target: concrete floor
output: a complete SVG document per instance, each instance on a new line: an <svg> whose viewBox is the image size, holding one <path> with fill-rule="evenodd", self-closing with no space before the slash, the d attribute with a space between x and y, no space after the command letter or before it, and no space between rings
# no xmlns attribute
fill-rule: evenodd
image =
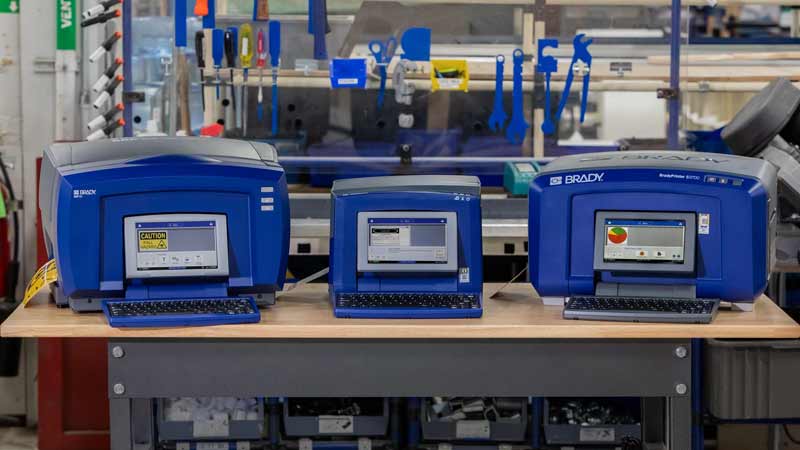
<svg viewBox="0 0 800 450"><path fill-rule="evenodd" d="M37 446L37 437L36 430L31 428L9 427L0 427L0 450L36 450Z"/></svg>

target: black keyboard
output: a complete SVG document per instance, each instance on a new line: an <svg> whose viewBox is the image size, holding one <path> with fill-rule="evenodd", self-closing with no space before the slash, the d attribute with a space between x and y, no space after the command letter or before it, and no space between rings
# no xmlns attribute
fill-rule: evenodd
<svg viewBox="0 0 800 450"><path fill-rule="evenodd" d="M476 294L422 293L353 293L351 294L338 294L337 299L337 307L352 309L405 308L440 309L481 309L480 296Z"/></svg>
<svg viewBox="0 0 800 450"><path fill-rule="evenodd" d="M690 323L710 323L717 311L719 304L719 300L713 299L698 299L634 297L573 296L568 299L564 308L563 317L569 319L645 322Z"/></svg>
<svg viewBox="0 0 800 450"><path fill-rule="evenodd" d="M107 317L111 326L118 327L155 327L178 326L211 325L260 322L260 313L253 297L226 297L224 298L209 298L141 300L112 300L103 302L103 310Z"/></svg>

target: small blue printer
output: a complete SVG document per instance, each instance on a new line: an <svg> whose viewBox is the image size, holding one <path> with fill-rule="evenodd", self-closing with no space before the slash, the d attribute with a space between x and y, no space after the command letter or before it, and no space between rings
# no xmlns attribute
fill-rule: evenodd
<svg viewBox="0 0 800 450"><path fill-rule="evenodd" d="M704 298L735 302L738 309L751 310L754 299L764 292L773 265L777 199L777 169L771 164L759 159L704 153L659 151L630 151L576 155L559 158L545 166L531 184L529 196L529 266L531 282L543 299L593 295L609 297L637 296L656 297Z"/></svg>
<svg viewBox="0 0 800 450"><path fill-rule="evenodd" d="M56 303L80 311L100 311L108 301L199 298L245 297L261 305L273 303L275 292L281 289L285 278L289 239L289 207L285 173L278 163L276 150L268 144L230 140L180 137L117 139L99 142L54 144L44 151L40 189L41 214L47 249L56 262L60 278L53 292Z"/></svg>
<svg viewBox="0 0 800 450"><path fill-rule="evenodd" d="M336 316L354 318L457 318L480 317L482 313L482 252L480 182L477 177L419 175L415 176L394 176L336 180L332 188L330 294Z"/></svg>

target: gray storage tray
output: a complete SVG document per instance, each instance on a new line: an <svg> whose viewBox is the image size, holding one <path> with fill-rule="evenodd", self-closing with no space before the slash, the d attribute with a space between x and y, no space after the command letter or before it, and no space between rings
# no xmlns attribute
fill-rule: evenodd
<svg viewBox="0 0 800 450"><path fill-rule="evenodd" d="M263 399L259 398L258 407L258 420L253 420L235 421L231 420L229 426L229 436L200 437L194 437L193 421L168 421L165 417L164 399L158 399L157 404L158 432L158 439L161 441L208 441L231 440L260 440L264 435L264 404Z"/></svg>
<svg viewBox="0 0 800 450"><path fill-rule="evenodd" d="M519 420L515 420L501 419L497 421L490 422L490 438L485 442L520 442L525 440L528 423L527 397L523 403L527 406L521 409ZM425 399L420 414L420 419L422 427L422 439L426 441L455 441L459 440L457 436L457 422L446 422L438 420L432 420L428 417L428 413L430 406L430 399Z"/></svg>
<svg viewBox="0 0 800 450"><path fill-rule="evenodd" d="M716 418L724 420L746 420L800 418L800 385L796 376L800 371L800 340L728 340L708 339L705 343L705 402L709 412Z"/></svg>
<svg viewBox="0 0 800 450"><path fill-rule="evenodd" d="M284 430L287 437L324 437L347 436L365 437L374 436L384 436L387 434L389 422L389 401L387 397L383 401L383 416L352 416L353 420L353 429L352 433L348 432L342 433L326 433L320 431L320 420L319 416L289 416L288 402L284 398L283 407L283 412Z"/></svg>

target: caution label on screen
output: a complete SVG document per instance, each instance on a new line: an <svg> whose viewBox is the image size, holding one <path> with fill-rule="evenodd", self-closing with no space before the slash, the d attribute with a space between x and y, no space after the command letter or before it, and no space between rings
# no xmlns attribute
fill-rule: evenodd
<svg viewBox="0 0 800 450"><path fill-rule="evenodd" d="M168 247L168 239L166 231L139 231L138 235L139 247L140 250L166 250Z"/></svg>
<svg viewBox="0 0 800 450"><path fill-rule="evenodd" d="M57 280L58 276L55 259L51 259L36 271L26 288L22 303L23 307L27 305L29 301L35 297L47 287Z"/></svg>

